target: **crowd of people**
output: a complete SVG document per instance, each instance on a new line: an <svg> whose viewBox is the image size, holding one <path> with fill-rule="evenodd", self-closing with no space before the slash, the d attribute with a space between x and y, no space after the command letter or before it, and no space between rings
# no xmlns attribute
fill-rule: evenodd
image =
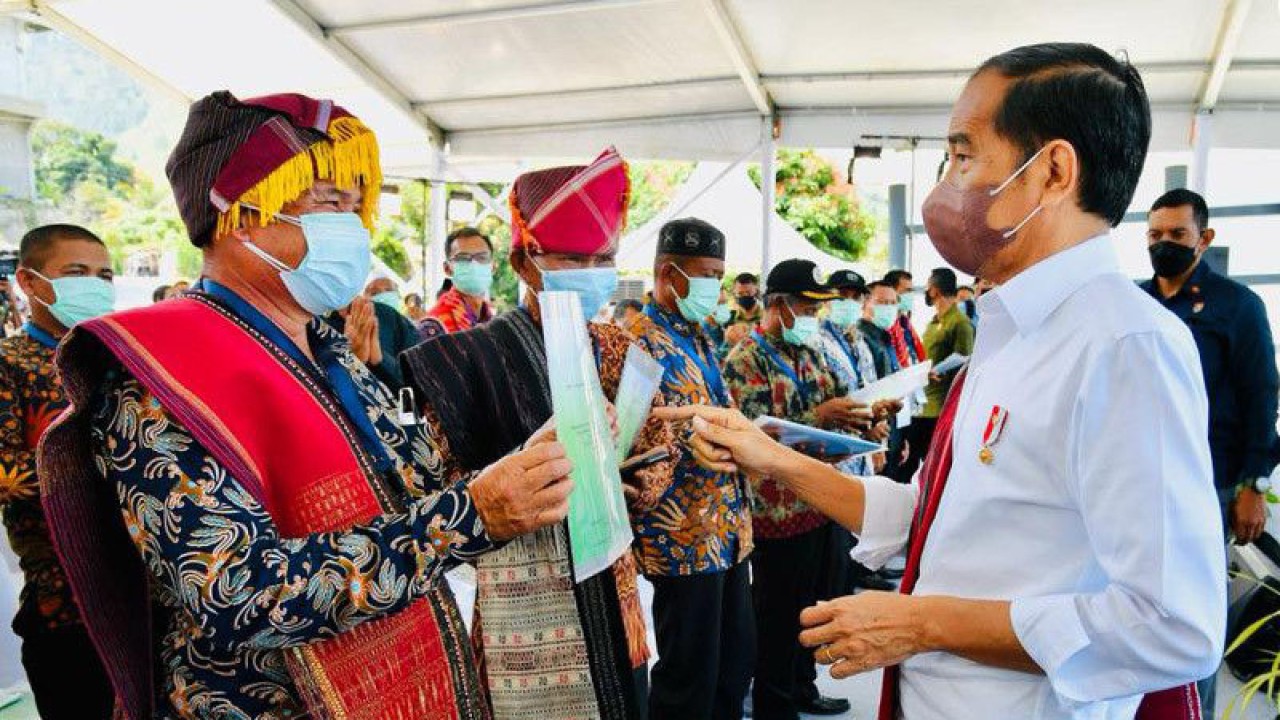
<svg viewBox="0 0 1280 720"><path fill-rule="evenodd" d="M722 720L847 714L850 701L818 692L819 667L838 678L885 667L879 718L1194 719L1213 707L1212 681L1226 641L1225 540L1250 543L1264 530L1280 387L1266 312L1257 296L1202 261L1214 236L1204 198L1183 189L1161 196L1148 215L1153 278L1139 287L1120 274L1108 234L1130 205L1150 140L1150 106L1134 67L1086 44L1020 47L987 60L970 78L952 113L946 173L923 207L929 237L947 262L921 282L898 268L871 282L849 268L824 276L810 260L784 259L765 273L726 277L726 248L738 239L695 217L661 227L646 300L617 300L614 260L631 193L625 160L610 148L589 164L524 172L511 187L512 247L505 257L479 229L458 228L443 241L448 284L431 305L372 272L369 240L382 179L374 133L339 105L293 93L242 100L222 91L195 102L166 169L185 227L205 260L196 283L158 289L153 306L115 313L110 254L92 229L62 223L34 228L22 238L15 279L28 303L0 346L0 510L26 579L15 627L37 707L45 720L243 718ZM574 468L557 432L540 298L544 290L576 293L605 399L618 399L627 353L638 347L662 368L661 384L635 443L618 454L643 461L621 476L634 542L608 569L576 582L568 523ZM758 420L775 418L867 441L870 453L833 455L819 443L782 444ZM523 283L519 307L497 314L490 298L495 270L505 262ZM463 563L475 568L475 617L463 619L444 573ZM918 388L872 399L859 393L930 363ZM652 612L640 604L639 577L653 586Z"/></svg>

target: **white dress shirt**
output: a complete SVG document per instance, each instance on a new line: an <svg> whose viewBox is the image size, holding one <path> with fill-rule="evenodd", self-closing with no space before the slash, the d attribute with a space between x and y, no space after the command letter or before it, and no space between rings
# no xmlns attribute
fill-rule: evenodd
<svg viewBox="0 0 1280 720"><path fill-rule="evenodd" d="M1176 686L1211 674L1220 662L1225 632L1225 562L1207 438L1207 403L1197 351L1188 329L1120 273L1110 238L1102 235L1044 260L980 299L975 349L953 427L954 464L923 554L915 594L1010 600L1015 633L1044 676L997 669L945 653L922 654L903 663L900 704L906 720L1102 720L1132 719L1142 693ZM918 488L869 477L863 533L854 557L875 568L905 546ZM983 434L994 406L1009 411L990 466L978 460Z"/></svg>

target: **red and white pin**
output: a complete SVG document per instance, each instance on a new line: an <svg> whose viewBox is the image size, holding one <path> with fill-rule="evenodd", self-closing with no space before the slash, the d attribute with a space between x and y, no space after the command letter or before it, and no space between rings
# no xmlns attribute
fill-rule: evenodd
<svg viewBox="0 0 1280 720"><path fill-rule="evenodd" d="M993 407L982 439L982 444L978 457L981 463L985 465L992 465L995 459L995 453L993 447L999 442L1008 419L1008 410L998 405Z"/></svg>

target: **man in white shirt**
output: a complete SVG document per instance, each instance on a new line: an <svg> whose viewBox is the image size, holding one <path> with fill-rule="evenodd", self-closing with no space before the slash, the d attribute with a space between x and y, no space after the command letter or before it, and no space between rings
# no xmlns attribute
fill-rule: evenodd
<svg viewBox="0 0 1280 720"><path fill-rule="evenodd" d="M1138 181L1150 135L1150 109L1137 70L1090 45L1056 44L1018 48L991 59L971 78L953 111L949 133L950 167L923 209L929 237L957 270L1001 284L978 301L982 321L970 366L944 407L933 449L911 487L877 477L853 479L779 446L729 410L683 408L659 413L674 420L697 413L695 449L705 464L769 476L859 535L858 558L872 567L908 547L907 594L866 593L818 605L803 612L803 641L837 678L893 665L880 718L983 720L1133 719L1145 694L1178 687L1150 697L1140 717L1197 717L1191 682L1213 671L1222 652L1225 569L1207 439L1207 404L1196 348L1187 330L1121 274L1107 231L1122 218ZM1169 710L1150 711L1159 701L1170 701Z"/></svg>

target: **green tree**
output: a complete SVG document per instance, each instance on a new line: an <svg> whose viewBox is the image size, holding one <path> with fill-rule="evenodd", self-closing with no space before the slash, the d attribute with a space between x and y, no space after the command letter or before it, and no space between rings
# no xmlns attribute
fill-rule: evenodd
<svg viewBox="0 0 1280 720"><path fill-rule="evenodd" d="M503 310L514 308L519 302L519 279L510 264L511 234L510 226L500 218L494 215L489 215L477 222L477 228L487 236L493 244L496 266L491 296L497 306Z"/></svg>
<svg viewBox="0 0 1280 720"><path fill-rule="evenodd" d="M628 172L631 188L626 228L635 229L643 226L664 209L679 188L688 178L695 167L695 163L666 161L628 163Z"/></svg>
<svg viewBox="0 0 1280 720"><path fill-rule="evenodd" d="M375 232L372 244L372 253L388 266L388 268L402 277L408 277L412 271L409 254L404 244L398 237L394 225L385 224L379 226Z"/></svg>
<svg viewBox="0 0 1280 720"><path fill-rule="evenodd" d="M62 202L79 184L96 183L111 193L123 192L135 179L134 168L128 163L117 158L117 143L96 133L85 132L64 124L51 121L43 121L35 124L30 135L37 189L40 196L54 203Z"/></svg>
<svg viewBox="0 0 1280 720"><path fill-rule="evenodd" d="M849 261L862 259L876 231L876 217L859 206L855 189L831 164L811 150L798 150L782 148L778 153L775 173L777 213L821 251ZM761 185L760 167L754 164L747 171L757 187Z"/></svg>

